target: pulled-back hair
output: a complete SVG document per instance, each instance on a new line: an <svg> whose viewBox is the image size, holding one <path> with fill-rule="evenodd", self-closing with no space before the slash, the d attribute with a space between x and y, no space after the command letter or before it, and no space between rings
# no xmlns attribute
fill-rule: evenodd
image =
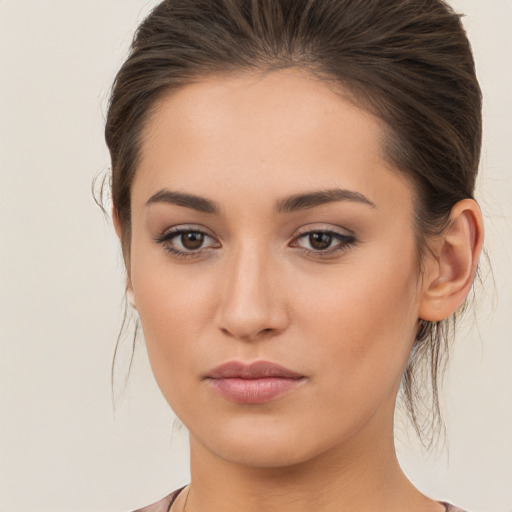
<svg viewBox="0 0 512 512"><path fill-rule="evenodd" d="M381 119L386 129L383 142L386 158L399 171L408 177L415 191L415 229L419 259L428 251L429 237L444 230L454 203L473 195L481 148L481 97L470 46L458 15L442 0L165 0L154 9L138 28L128 57L116 77L111 94L105 133L112 164L111 184L112 198L122 229L122 247L125 260L129 267L131 235L130 191L139 162L144 126L161 96L207 76L254 71L268 72L293 67L305 70L349 94L353 102ZM443 369L456 315L446 321L433 323L422 320L402 381L402 396L418 433L422 437L430 424L419 413L425 405L435 423L439 418L438 381Z"/></svg>

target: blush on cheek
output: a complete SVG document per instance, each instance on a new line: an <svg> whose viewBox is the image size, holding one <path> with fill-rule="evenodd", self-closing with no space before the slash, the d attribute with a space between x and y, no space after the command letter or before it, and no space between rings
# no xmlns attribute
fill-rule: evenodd
<svg viewBox="0 0 512 512"><path fill-rule="evenodd" d="M380 272L367 272L355 274L335 288L335 292L324 294L322 301L317 302L318 307L313 307L310 314L319 318L326 317L325 307L329 308L329 321L331 336L339 335L340 361L350 361L356 365L363 363L367 358L390 363L394 356L400 358L399 364L408 358L408 351L413 342L416 323L416 292L417 288L415 270L408 273L398 269L396 265L386 268L380 265Z"/></svg>

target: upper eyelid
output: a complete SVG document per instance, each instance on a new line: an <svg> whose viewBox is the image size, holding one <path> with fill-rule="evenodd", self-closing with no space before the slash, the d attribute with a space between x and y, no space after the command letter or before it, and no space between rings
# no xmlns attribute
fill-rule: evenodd
<svg viewBox="0 0 512 512"><path fill-rule="evenodd" d="M153 237L158 240L174 235L186 232L196 232L204 234L212 238L216 238L211 232L211 231L206 228L202 226L198 226L188 225L179 225L170 227L164 230L159 234Z"/></svg>
<svg viewBox="0 0 512 512"><path fill-rule="evenodd" d="M338 234L341 236L355 236L355 232L347 227L337 226L330 224L315 225L316 224L312 223L302 226L296 230L294 237L298 237L306 234L318 232Z"/></svg>

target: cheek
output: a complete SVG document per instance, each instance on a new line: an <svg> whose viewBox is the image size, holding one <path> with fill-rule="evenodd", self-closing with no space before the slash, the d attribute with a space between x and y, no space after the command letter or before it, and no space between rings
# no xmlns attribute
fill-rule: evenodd
<svg viewBox="0 0 512 512"><path fill-rule="evenodd" d="M205 339L205 328L211 324L213 305L211 294L212 286L202 278L200 286L190 274L191 270L185 267L170 266L165 255L161 258L150 257L139 253L132 261L132 283L136 297L137 309L143 330L149 358L155 377L166 399L172 402L172 396L179 392L181 384L186 382L187 372L193 371L200 362L202 355L201 347L197 340Z"/></svg>
<svg viewBox="0 0 512 512"><path fill-rule="evenodd" d="M326 281L306 287L317 292L302 301L300 307L309 322L302 325L302 330L307 331L307 338L316 339L324 348L318 351L317 369L320 373L323 368L334 368L331 373L333 389L339 390L339 386L347 385L347 393L382 393L381 387L394 386L400 378L412 347L417 321L417 274L413 258L400 258L384 261L379 256L347 267Z"/></svg>
<svg viewBox="0 0 512 512"><path fill-rule="evenodd" d="M199 330L203 324L202 317L207 317L209 313L211 300L210 291L212 287L209 282L215 277L188 263L176 264L162 247L158 247L146 240L142 229L134 229L131 265L131 280L136 299L138 312L147 337L151 343L165 342L161 338L171 338L179 339L190 334L188 330ZM197 274L201 274L201 280L197 279Z"/></svg>

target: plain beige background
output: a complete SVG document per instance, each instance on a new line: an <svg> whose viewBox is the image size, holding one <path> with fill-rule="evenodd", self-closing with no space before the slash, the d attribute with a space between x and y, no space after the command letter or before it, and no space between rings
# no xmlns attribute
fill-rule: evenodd
<svg viewBox="0 0 512 512"><path fill-rule="evenodd" d="M112 229L95 206L89 188L94 176L109 165L102 132L108 88L125 55L135 26L156 2L143 0L0 0L0 512L122 512L154 501L188 480L186 430L172 432L173 417L151 378L143 346L138 353L124 401L114 414L110 394L110 363L122 309L123 273L118 247ZM409 441L405 432L399 433L398 448L407 474L426 494L450 500L473 512L512 512L512 92L512 0L457 0L450 3L467 14L465 21L474 49L485 100L485 137L478 196L486 217L488 250L494 267L496 287L488 280L477 305L477 325L469 318L458 337L443 396L448 433L449 452L424 457L413 437Z"/></svg>

